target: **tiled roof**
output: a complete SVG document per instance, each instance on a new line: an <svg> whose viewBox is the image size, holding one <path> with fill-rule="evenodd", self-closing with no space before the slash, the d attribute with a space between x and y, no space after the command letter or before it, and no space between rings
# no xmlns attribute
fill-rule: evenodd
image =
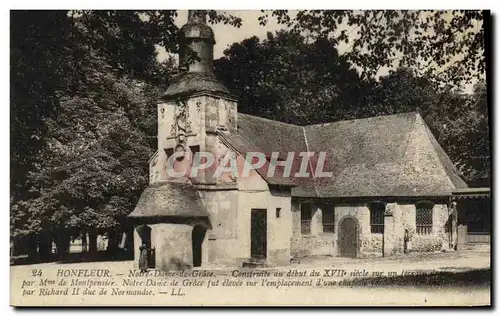
<svg viewBox="0 0 500 316"><path fill-rule="evenodd" d="M231 97L231 95L227 88L220 82L212 72L185 72L173 79L163 96L166 99L170 99L189 95L204 92Z"/></svg>
<svg viewBox="0 0 500 316"><path fill-rule="evenodd" d="M169 182L164 182L157 184L151 185L146 188L142 194L135 208L129 217L138 218L153 218L176 217L208 217L209 215L202 203L197 191L189 184Z"/></svg>
<svg viewBox="0 0 500 316"><path fill-rule="evenodd" d="M267 152L279 151L281 156L286 157L287 152L299 152L303 151L318 152L323 151L327 152L324 171L332 172L333 177L323 178L285 178L281 177L266 178L265 173L260 173L270 184L293 183L297 186L292 189L292 195L307 197L411 196L437 196L450 195L454 189L467 187L466 183L461 179L451 161L436 140L419 114L415 112L314 125L302 127L273 121L243 114L238 114L238 130L236 134L222 136L240 152L256 151ZM300 162L294 162L295 167L300 166Z"/></svg>

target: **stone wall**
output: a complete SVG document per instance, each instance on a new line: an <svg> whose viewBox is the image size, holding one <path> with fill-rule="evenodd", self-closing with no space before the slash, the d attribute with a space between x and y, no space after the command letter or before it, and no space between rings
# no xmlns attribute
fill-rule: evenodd
<svg viewBox="0 0 500 316"><path fill-rule="evenodd" d="M208 243L207 248L209 253L208 262L211 264L234 264L236 258L242 256L239 252L240 248L239 235L239 231L241 228L238 217L238 190L235 188L231 190L199 190L204 205L210 216L210 226L207 232L206 238Z"/></svg>
<svg viewBox="0 0 500 316"><path fill-rule="evenodd" d="M351 205L335 205L335 224L334 233L323 233L321 218L318 214L322 213L321 206L313 206L313 214L311 222L311 234L305 235L301 234L300 204L295 198L292 202L292 223L293 231L291 243L291 251L292 257L301 257L318 255L339 256L338 241L339 224L347 216L358 220L358 257L364 257L383 256L385 247L386 255L392 255L404 252L404 238L405 228L414 233L416 228L415 205L410 203L392 204L392 216L385 216L385 233L389 235L371 233L370 220L370 210L365 204ZM435 204L433 208L433 224L432 235L418 235L413 233L410 245L412 251L435 251L448 247L448 236L445 232L445 225L449 216L446 204Z"/></svg>
<svg viewBox="0 0 500 316"><path fill-rule="evenodd" d="M366 234L361 236L360 257L378 257L382 256L383 252L383 234Z"/></svg>
<svg viewBox="0 0 500 316"><path fill-rule="evenodd" d="M382 256L382 234L371 234L369 209L364 205L341 205L335 206L334 225L334 233L327 232L323 232L322 218L322 214L324 206L319 206L313 207L313 214L311 222L311 234L303 235L300 228L300 208L297 201L293 201L293 223L294 231L291 245L292 253L292 257L299 257L319 255L334 256L338 256L339 252L338 245L338 231L340 222L348 217L356 219L358 223L358 256L362 257L367 256Z"/></svg>
<svg viewBox="0 0 500 316"><path fill-rule="evenodd" d="M213 133L218 129L232 131L236 130L237 118L237 102L214 96L206 95L199 95L192 97L185 101L171 101L158 104L158 113L158 148L174 148L177 143L176 137L179 131L179 127L176 120L177 116L181 113L185 118L185 126L183 126L188 146L198 145L202 146L205 141L206 133Z"/></svg>
<svg viewBox="0 0 500 316"><path fill-rule="evenodd" d="M291 251L292 257L299 258L308 256L323 255L334 256L336 247L335 246L336 234L320 234L318 235L304 235L298 238L292 239L291 245L292 253Z"/></svg>
<svg viewBox="0 0 500 316"><path fill-rule="evenodd" d="M267 254L267 264L270 266L281 266L290 264L290 243L292 228L291 201L291 194L290 190L278 191L271 188L268 198L268 231ZM279 216L278 218L277 209L279 209Z"/></svg>
<svg viewBox="0 0 500 316"><path fill-rule="evenodd" d="M433 219L432 234L428 235L420 235L414 234L411 239L410 247L410 251L415 252L424 252L439 251L443 249L449 249L449 237L447 232L446 234L446 225L449 215L447 205L443 204L436 204L433 208ZM412 224L415 225L415 222Z"/></svg>
<svg viewBox="0 0 500 316"><path fill-rule="evenodd" d="M182 223L157 223L148 225L151 229L151 248L155 250L155 268L164 271L172 271L189 269L193 267L193 259L192 236L193 228L197 225L201 225L196 221ZM137 270L140 253L138 245L143 244L137 230L134 230L134 266ZM207 262L208 258L207 240L205 236L202 246L202 265ZM205 228L205 223L202 224Z"/></svg>
<svg viewBox="0 0 500 316"><path fill-rule="evenodd" d="M184 171L184 178L190 178L190 172L192 165L193 150L203 153L209 152L215 156L214 168L197 170L195 181L199 183L212 184L220 180L213 175L220 157L219 139L217 132L222 130L231 132L236 130L237 116L237 105L234 101L211 95L196 95L186 100L170 101L158 104L158 150L152 158L150 164L150 182L170 180L179 176L171 177L166 172L166 163L165 150L171 155L178 146L183 145L177 149L185 152L185 159L173 160L173 169L180 172Z"/></svg>
<svg viewBox="0 0 500 316"><path fill-rule="evenodd" d="M252 190L247 190L242 186L238 197L239 211L238 220L239 226L238 233L239 247L238 251L240 260L248 260L251 256L251 215L252 209L265 209L267 216L267 257L266 264L269 266L277 266L288 265L290 262L290 242L292 230L292 224L291 201L290 192L286 193L278 192L271 190L256 189L256 184L252 184ZM279 218L276 211L279 207Z"/></svg>

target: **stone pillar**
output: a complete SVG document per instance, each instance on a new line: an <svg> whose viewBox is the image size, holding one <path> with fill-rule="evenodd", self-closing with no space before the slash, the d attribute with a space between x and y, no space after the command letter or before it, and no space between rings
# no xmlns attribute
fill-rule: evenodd
<svg viewBox="0 0 500 316"><path fill-rule="evenodd" d="M386 257L393 255L395 250L397 235L394 218L395 209L398 205L395 203L387 203L384 215L384 223L383 246L383 256Z"/></svg>
<svg viewBox="0 0 500 316"><path fill-rule="evenodd" d="M155 250L156 268L163 271L170 271L190 269L193 265L192 246L192 233L193 229L192 225L182 224L161 223L163 224L158 224L150 225L152 229L151 243Z"/></svg>
<svg viewBox="0 0 500 316"><path fill-rule="evenodd" d="M216 262L217 260L218 255L217 250L218 250L217 243L217 239L215 234L212 230L208 230L210 231L207 231L206 239L207 249L207 257L208 263L212 264Z"/></svg>
<svg viewBox="0 0 500 316"><path fill-rule="evenodd" d="M209 242L207 234L206 234L202 244L202 258L201 267L204 268L210 265L209 256Z"/></svg>
<svg viewBox="0 0 500 316"><path fill-rule="evenodd" d="M457 219L455 215L453 218L452 216L451 234L451 243L450 248L454 249L455 251L457 248L457 244L458 240L457 238L458 234L457 227Z"/></svg>
<svg viewBox="0 0 500 316"><path fill-rule="evenodd" d="M457 240L458 230L457 232L458 213L456 204L457 204L454 200L451 204L450 209L450 216L449 214L451 224L449 228L450 230L450 249L458 250L457 249Z"/></svg>
<svg viewBox="0 0 500 316"><path fill-rule="evenodd" d="M294 200L292 200L291 205L292 226L292 231L291 238L299 238L301 234L301 216L300 205L298 201Z"/></svg>
<svg viewBox="0 0 500 316"><path fill-rule="evenodd" d="M465 225L460 225L458 226L457 237L457 250L464 249L467 241L467 226Z"/></svg>
<svg viewBox="0 0 500 316"><path fill-rule="evenodd" d="M134 229L133 232L133 237L134 243L133 241L134 248L133 246L134 259L134 263L133 265L135 270L137 270L139 269L138 260L139 262L140 252L139 247L142 243L142 241L137 231L137 229Z"/></svg>

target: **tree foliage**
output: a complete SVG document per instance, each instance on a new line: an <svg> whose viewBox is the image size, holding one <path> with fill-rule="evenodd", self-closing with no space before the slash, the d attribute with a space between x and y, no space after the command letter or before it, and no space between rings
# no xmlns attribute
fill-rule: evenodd
<svg viewBox="0 0 500 316"><path fill-rule="evenodd" d="M62 236L55 239L57 246L67 252L68 236L79 234L81 229L111 233L122 226L125 216L130 212L147 183L147 160L156 144L156 97L175 72L172 58L160 63L157 59L157 47L161 46L171 53L178 52L177 27L174 22L177 12L170 10L127 11L105 10L11 11L11 234L16 240L28 237L31 244L49 252L52 236ZM241 26L241 19L219 11L208 11L209 22Z"/></svg>
<svg viewBox="0 0 500 316"><path fill-rule="evenodd" d="M347 46L345 57L354 65L358 66L362 71L362 76L370 78L375 76L381 67L397 68L411 68L418 75L425 75L440 82L459 84L484 76L485 70L485 23L489 23L489 13L469 10L431 11L366 10L362 11L342 10L300 10L295 13L284 10L264 11L259 20L264 26L270 17L275 17L278 23L291 28L293 32L306 33L316 38L329 38L334 44Z"/></svg>
<svg viewBox="0 0 500 316"><path fill-rule="evenodd" d="M346 117L342 112L348 112L351 107L360 107L363 103L363 90L366 86L360 79L357 73L343 57L339 56L334 44L330 40L320 39L308 43L305 37L298 34L282 31L275 34L268 33L266 40L260 41L256 36L234 44L225 51L225 56L215 62L216 70L219 78L232 90L239 96L239 111L287 122L302 124L318 123L327 118L331 120Z"/></svg>
<svg viewBox="0 0 500 316"><path fill-rule="evenodd" d="M177 27L174 22L178 12L155 10L142 11L79 10L75 11L11 11L10 122L11 126L11 235L17 239L57 235L56 243L64 251L68 236L77 235L83 229L110 233L119 229L147 183L147 160L156 144L156 97L175 72L172 58L160 64L157 59L157 47L162 46L170 53L177 53ZM286 11L274 10L270 15L292 30L268 34L262 41L255 37L233 44L215 64L218 75L239 97L239 111L297 124L310 124L419 110L442 145L469 183L487 185L489 180L489 139L486 86L480 81L472 95L461 94L450 86L484 73L484 13L460 10L451 17L444 12L410 11L340 11L302 10L293 15ZM238 17L214 10L208 12L209 22L241 26L242 20ZM374 76L379 69L388 66L399 68L380 78ZM344 54L338 51L342 41L350 48ZM260 21L265 24L269 13L265 12ZM40 251L47 248L39 238Z"/></svg>
<svg viewBox="0 0 500 316"><path fill-rule="evenodd" d="M222 80L239 98L239 111L299 125L320 123L416 111L420 112L441 145L448 154L463 177L471 185L489 185L490 171L490 154L486 86L483 81L478 83L473 94L463 94L449 85L444 86L427 76L417 76L410 68L399 68L376 80L361 79L344 56L339 56L333 42L321 37L308 42L306 38L294 32L279 32L275 35L268 34L266 39L262 41L255 37L233 44L215 64Z"/></svg>
<svg viewBox="0 0 500 316"><path fill-rule="evenodd" d="M147 37L147 33L130 34L127 30L137 27L137 15L131 12L129 17L111 14L105 26L101 24L104 12L30 11L14 11L12 15L11 76L11 205L11 233L14 238L58 230L69 231L75 235L80 228L110 229L118 227L133 206L147 182L147 158L156 142L155 99L158 94L151 86L168 80L171 64L158 64L154 50L155 41ZM113 29L113 20L126 20L115 24L124 26L122 30Z"/></svg>
<svg viewBox="0 0 500 316"><path fill-rule="evenodd" d="M49 231L61 234L79 234L82 229L97 229L105 232L122 227L126 216L134 206L140 194L148 181L147 157L151 156L156 138L155 103L156 93L151 93L148 86L125 77L119 78L103 59L94 56L88 63L85 77L88 81L75 96L61 98L57 115L45 118L43 123L47 130L45 141L33 162L33 167L26 176L31 198L21 200L16 203L12 218L13 236L22 236Z"/></svg>

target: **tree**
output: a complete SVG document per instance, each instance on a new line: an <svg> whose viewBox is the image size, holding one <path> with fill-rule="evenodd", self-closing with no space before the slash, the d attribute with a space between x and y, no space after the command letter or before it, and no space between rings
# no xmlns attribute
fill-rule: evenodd
<svg viewBox="0 0 500 316"><path fill-rule="evenodd" d="M91 205L100 204L85 185L87 177L95 176L99 166L93 159L107 155L98 148L87 149L86 153L61 151L57 144L64 148L80 148L93 140L88 137L92 130L76 131L69 128L77 126L96 129L100 122L94 120L107 120L115 115L117 122L123 123L120 128L127 126L123 115L116 118L116 114L125 112L113 106L126 104L133 110L134 102L125 98L132 91L130 82L127 87L120 80L128 81L124 76L134 71L110 71L110 66L107 62L113 55L100 52L81 39L88 35L85 28L65 11L14 11L12 15L11 86L11 120L12 124L11 151L12 168L11 197L11 232L14 239L24 240L33 245L39 244L41 255L45 260L50 256L52 235L58 236L55 241L63 253L67 248L69 230L75 228L75 216L81 210L82 200L78 194L84 194ZM112 219L103 215L104 220L84 222L91 227L97 224L110 227ZM109 204L123 212L124 202L115 196ZM97 109L96 101L109 112L105 116L97 117L102 111L94 113L88 108ZM144 178L144 162L139 164L142 176L134 177L131 185ZM101 182L106 175L112 180L112 174L103 173L97 176ZM126 69L133 69L134 57ZM77 139L68 139L69 135L79 135ZM81 161L87 155L87 165ZM144 148L139 154L148 155ZM128 198L134 198L137 194L130 194ZM74 142L80 142L79 147L75 147ZM38 236L38 241L33 241L33 236ZM116 84L121 84L122 88L118 89ZM139 146L137 140L132 146Z"/></svg>
<svg viewBox="0 0 500 316"><path fill-rule="evenodd" d="M18 213L14 217L14 236L41 233L57 236L56 243L60 252L64 253L69 245L69 237L80 234L82 229L91 232L112 233L124 226L126 217L137 201L140 194L148 182L148 174L147 157L152 156L152 141L155 137L155 114L154 97L149 100L144 98L145 87L132 80L125 78L120 79L102 59L95 56L89 62L86 77L88 81L78 95L62 100L57 116L45 120L49 137L34 163L35 167L28 175L28 180L31 185L32 198L21 202L19 207L25 207L25 212Z"/></svg>
<svg viewBox="0 0 500 316"><path fill-rule="evenodd" d="M489 12L485 11L455 10L451 11L409 11L379 10L350 11L340 10L298 10L295 15L287 10L272 10L271 12L263 10L263 15L258 19L265 26L270 16L276 18L277 22L290 28L295 32L307 33L316 38L329 38L336 46L344 43L347 48L345 56L353 65L357 65L362 71L362 77L370 78L375 76L381 67L397 68L402 67L410 68L418 75L425 74L434 80L457 85L483 77L486 69L485 56L485 26L489 26Z"/></svg>
<svg viewBox="0 0 500 316"><path fill-rule="evenodd" d="M260 41L256 36L234 44L225 51L225 56L214 62L218 76L233 92L239 96L239 112L257 115L295 124L307 124L318 123L325 120L336 120L344 117L351 107L361 106L363 93L361 91L367 87L359 78L358 74L343 57L339 56L332 41L321 39L310 41L301 35L284 31L274 34L268 32L266 40Z"/></svg>
<svg viewBox="0 0 500 316"><path fill-rule="evenodd" d="M436 136L438 141L446 151L463 177L470 186L491 186L491 155L489 131L489 122L488 105L486 95L486 85L483 80L476 85L472 95L457 93L450 90L442 90L436 101L434 107L430 110L426 120Z"/></svg>
<svg viewBox="0 0 500 316"><path fill-rule="evenodd" d="M58 11L11 11L11 63L10 67L11 85L11 170L12 180L11 187L16 199L27 192L24 187L26 173L31 169L33 159L44 142L46 130L42 122L44 118L55 116L57 112L61 98L76 95L85 82L83 66L90 52L98 52L99 56L117 72L118 77L126 76L160 86L166 85L171 77L173 68L170 60L163 64L158 63L156 57L156 46L160 45L166 48L168 52L177 53L177 36L178 28L174 22L177 12L173 10L128 11L124 10L62 10ZM208 12L211 23L223 23L240 26L242 19L213 10Z"/></svg>
<svg viewBox="0 0 500 316"><path fill-rule="evenodd" d="M24 240L36 253L36 244L45 260L50 257L53 236L60 253L67 252L70 237L85 228L92 232L91 248L95 248L95 235L98 231L112 234L134 206L139 194L147 183L147 160L156 142L155 103L158 92L151 86L164 86L173 73L172 60L159 64L156 59L156 45L163 45L170 52L177 52L177 27L174 23L175 11L11 11L11 234L15 240ZM241 24L241 19L214 11L209 11L210 22L217 23Z"/></svg>
<svg viewBox="0 0 500 316"><path fill-rule="evenodd" d="M255 36L233 45L225 52L225 56L216 62L216 68L225 84L239 96L239 111L296 124L312 124L416 111L420 112L439 142L450 157L466 181L471 185L488 185L490 172L489 163L490 156L488 130L488 115L486 99L486 87L483 82L478 84L473 95L463 94L451 85L443 86L426 76L416 76L412 69L402 68L392 71L376 80L361 80L345 58L338 55L332 42L328 40L320 38L307 43L305 37L293 32L280 32L275 35L269 34L266 40L260 41Z"/></svg>
<svg viewBox="0 0 500 316"><path fill-rule="evenodd" d="M44 118L53 115L57 109L58 99L62 94L69 93L72 88L71 79L78 75L77 64L74 54L67 54L76 50L68 30L72 27L72 23L64 11L11 11L11 59L10 75L11 79L10 92L11 114L11 191L15 200L24 198L27 192L24 188L27 172L32 165L32 161L43 142L46 130L42 122Z"/></svg>

